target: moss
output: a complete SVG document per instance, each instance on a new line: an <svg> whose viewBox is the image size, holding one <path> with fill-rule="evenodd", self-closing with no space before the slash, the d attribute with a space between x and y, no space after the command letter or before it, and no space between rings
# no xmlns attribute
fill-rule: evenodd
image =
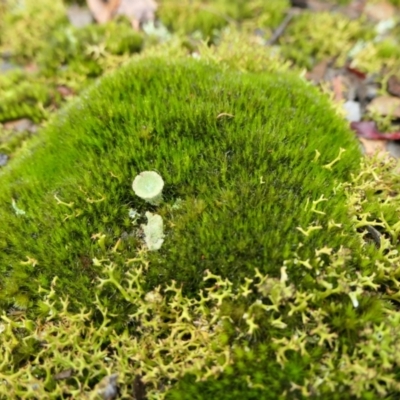
<svg viewBox="0 0 400 400"><path fill-rule="evenodd" d="M25 62L34 59L35 55L41 51L46 45L53 32L68 24L64 6L62 0L43 0L39 1L33 0L26 0L22 2L14 0L8 2L5 14L1 35L1 39L3 50L9 51L15 59Z"/></svg>
<svg viewBox="0 0 400 400"><path fill-rule="evenodd" d="M29 130L23 129L19 131L15 131L11 129L6 129L0 124L0 152L9 156L14 156L20 147L30 138L32 134Z"/></svg>
<svg viewBox="0 0 400 400"><path fill-rule="evenodd" d="M400 390L398 379L400 360L396 349L400 347L399 316L396 307L382 297L381 285L398 286L398 256L389 242L384 243L381 250L385 255L379 263L368 261L368 252L360 251L363 261L378 268L374 272L350 274L348 267L349 253L343 249L316 249L316 259L296 264L305 273L316 271L313 290L299 288L283 266L279 279L256 272L235 287L225 278L206 272L202 280L211 284L195 298L185 297L177 282L146 292L146 277L149 270L148 253L142 249L124 263L130 268L121 276L118 263L126 253L118 239L115 244L106 249L101 260L93 260L103 276L94 287L96 299L89 309L80 308L79 312L72 312L69 299L61 297L57 278L53 279L49 290L40 289L43 318L33 321L17 310L2 318L0 354L6 362L0 364L4 384L0 386L0 395L24 399L30 398L33 390L36 398L55 398L76 397L83 394L96 399L105 388L112 389L110 377L116 378L120 399L131 399L132 394L164 399L254 398L344 398L378 399ZM372 180L375 185L383 185L391 175L389 168L393 163L380 160L385 169L370 163L345 186L352 189L346 196L351 218L357 218L351 206L362 209L363 200L358 196ZM119 296L131 307L110 311L108 298L111 288L112 302L120 302ZM116 329L116 320L123 318L123 329ZM241 304L233 312L228 308L232 303ZM388 200L395 206L400 201L393 197ZM35 266L35 260L28 259L23 263ZM358 296L359 305L353 305ZM384 275L379 269L386 268ZM359 239L363 236L355 232Z"/></svg>
<svg viewBox="0 0 400 400"><path fill-rule="evenodd" d="M373 42L365 43L363 47L354 57L352 62L352 66L368 73L374 73L384 67L389 71L391 70L396 71L399 69L400 65L399 59L400 55L398 44L392 38L388 38L381 41L374 43ZM385 87L386 84L387 76L383 76L378 78Z"/></svg>
<svg viewBox="0 0 400 400"><path fill-rule="evenodd" d="M166 292L159 288L149 292L143 291L143 282L147 268L143 253L129 264L135 267L120 279L115 274L115 263L106 265L99 261L105 279L95 285L99 297L89 310L81 309L79 313L71 313L68 299L59 297L57 279L53 280L50 291L40 290L43 297L42 307L46 309L46 318L36 323L20 315L19 321L4 320L0 325L2 340L0 344L0 354L7 363L0 363L0 370L4 379L0 389L0 396L24 399L30 398L33 390L36 398L53 398L80 397L97 398L101 393L101 383L107 380L110 371L117 371L120 399L131 399L136 390L134 382L142 378L145 383L141 382L150 398L154 396L160 397L160 384L166 388L186 370L200 377L202 368L219 368L228 351L228 345L223 339L223 326L215 327L213 323L216 298L222 291L206 295L206 303L200 300L194 301L183 297L181 289L171 284ZM105 286L111 287L115 293L120 293L133 309L132 315L125 315L126 324L123 332L116 332L114 322L102 300L101 292ZM187 314L182 319L182 309ZM200 324L201 332L195 333ZM92 310L96 310L95 319ZM168 371L168 379L164 371ZM191 334L195 335L188 340Z"/></svg>
<svg viewBox="0 0 400 400"><path fill-rule="evenodd" d="M207 60L217 61L220 65L230 69L238 69L244 72L286 72L289 70L300 73L299 69L279 55L274 49L268 48L261 42L256 41L254 35L230 27L225 29L220 33L218 45L214 45L208 46L204 44L198 46L197 50L201 57Z"/></svg>
<svg viewBox="0 0 400 400"><path fill-rule="evenodd" d="M105 26L105 45L106 49L113 55L132 54L139 52L142 48L143 42L143 36L139 33L135 32L130 25L129 21L123 19L117 22L112 22Z"/></svg>
<svg viewBox="0 0 400 400"><path fill-rule="evenodd" d="M101 395L100 385L116 372L120 399L144 396L137 393L142 386L148 398L190 399L227 398L352 398L370 399L389 398L400 392L399 323L399 181L393 161L379 159L363 162L359 172L359 153L351 135L324 98L308 85L286 71L291 67L285 56L301 67L337 54L340 65L355 43L373 36L366 21L352 21L337 15L317 14L313 28L310 13L295 19L281 39L281 47L269 51L253 33L254 26L265 28L265 37L282 18L286 2L218 2L208 3L195 15L185 4L174 9L182 20L173 29L189 33L201 29L203 37L212 36L216 47L177 37L159 46L149 47L129 66L98 83L54 117L33 143L20 149L20 155L0 171L0 308L4 311L0 325L0 398L95 398ZM54 30L38 33L37 53L21 51L21 43L13 44L16 57L25 62L35 60L42 70L37 74L15 71L0 77L2 120L27 116L38 122L48 117L48 109L60 103L54 87L64 83L78 91L143 47L141 35L131 32L127 21L76 29L60 23ZM164 204L150 207L134 195L130 185L137 172L155 168L166 181ZM395 43L390 37L368 46L353 59L354 66L376 72L383 60L395 72L397 63ZM167 235L159 252L147 252L142 246L146 210L162 215ZM0 146L7 145L7 154L26 139L24 134L11 140L0 130ZM165 61L185 56L187 47L203 60ZM0 19L0 31L5 20L10 38L10 19ZM164 2L159 15L163 14L171 3ZM25 16L14 21L20 27ZM145 58L162 53L162 58Z"/></svg>
<svg viewBox="0 0 400 400"><path fill-rule="evenodd" d="M265 344L257 346L251 352L249 347L236 348L234 352L234 357L235 361L233 365L225 370L224 373L217 377L212 377L207 380L196 382L196 377L188 374L184 376L174 388L167 394L166 399L170 400L209 399L213 398L221 400L237 398L245 400L256 400L261 398L267 400L286 399L291 387L291 382L297 382L302 380L305 374L304 371L309 361L306 357L300 357L296 355L292 358L292 362L290 368L281 368L271 353L268 345Z"/></svg>
<svg viewBox="0 0 400 400"><path fill-rule="evenodd" d="M0 107L0 122L23 118L29 118L35 122L42 122L70 96L78 93L100 75L116 68L128 59L131 54L141 51L143 43L143 35L132 30L128 20L120 18L103 25L90 25L81 29L71 26L65 18L65 11L61 2L53 2L49 6L46 1L37 3L28 1L18 5L16 1L3 4L0 13L4 12L3 24L0 28L0 36L4 38L2 49L13 64L18 63L13 70L3 73L0 77L0 93L2 100ZM12 148L14 157L18 151L17 143L22 144L25 140L8 143L8 149ZM27 40L26 36L31 30L35 31ZM43 25L42 20L50 20L48 24ZM29 64L25 69L22 64Z"/></svg>
<svg viewBox="0 0 400 400"><path fill-rule="evenodd" d="M50 105L52 100L57 101L57 95L54 88L49 87L49 84L45 80L38 78L37 74L28 73L21 70L14 70L0 75L0 96L2 99L0 106L0 122L23 118L29 118L38 123L46 117L46 112L45 107Z"/></svg>
<svg viewBox="0 0 400 400"><path fill-rule="evenodd" d="M238 397L243 398L338 398L349 392L349 398L380 398L399 389L398 329L399 317L396 311L399 257L397 252L398 230L396 216L399 200L389 192L399 187L389 172L391 164L380 160L359 168L358 147L347 128L316 90L292 74L239 72L205 58L202 62L187 59L171 62L155 58L139 60L103 80L57 116L19 159L10 163L1 173L0 260L2 281L1 306L9 312L0 326L2 333L0 371L8 384L0 385L0 392L22 399L31 396L75 397L84 393L95 398L110 373L116 373L121 398L131 398L139 380L149 395L173 399ZM165 181L163 204L151 207L133 194L130 184L135 175L142 170L157 170ZM140 226L146 210L162 215L167 234L159 252L145 251ZM371 224L382 230L382 245L377 249L364 230ZM372 202L373 193L380 193L382 201ZM137 209L136 219L129 218L129 209Z"/></svg>
<svg viewBox="0 0 400 400"><path fill-rule="evenodd" d="M199 2L193 3L188 1L177 4L179 3L171 1L163 1L160 5L158 15L161 21L166 25L168 29L175 31L180 31L185 34L199 31L207 38L213 37L216 30L220 29L229 23L231 17L228 15L223 15L226 10L224 6L220 4L205 5L204 2Z"/></svg>
<svg viewBox="0 0 400 400"><path fill-rule="evenodd" d="M341 14L322 12L318 13L310 12L306 12L296 17L280 40L283 56L292 60L300 66L309 68L317 62L329 58L336 57L336 62L338 66L342 66L347 59L349 51L351 50L358 40L372 40L375 34L373 28L368 26L362 19L352 20Z"/></svg>
<svg viewBox="0 0 400 400"><path fill-rule="evenodd" d="M131 228L127 217L129 207L145 212L147 204L132 195L130 180L141 170L158 170L166 183L165 204L157 210L171 225L164 250L151 256L152 267L148 274L148 287L174 279L183 284L186 293L194 293L201 282L202 272L208 269L236 281L258 268L276 275L283 261L296 251L306 258L312 256L314 249L330 241L331 234L303 234L309 225L321 226L332 220L344 220L346 213L339 195L333 196L336 178L344 181L358 160L352 153L357 147L344 125L330 112L328 103L310 87L290 76L263 76L229 73L222 74L220 69L195 63L165 69L160 60L149 60L123 71L91 92L89 102L77 104L43 133L44 146L38 142L27 160L6 170L2 175L1 203L6 213L1 216L2 270L4 278L1 302L3 306L12 305L14 296L21 291L30 295L36 292L37 285L47 286L55 274L59 277L62 291L80 300L91 297L89 281L99 272L93 264L83 268L81 257L101 258L102 250L91 237L99 232L106 235L105 247ZM304 210L308 203L323 195L330 199L323 207L325 214L317 214L310 210L293 214L293 210ZM332 146L333 142L349 148L332 172L322 167L338 157L340 146ZM38 260L38 267L21 266L27 255ZM26 216L15 215L10 203L13 197ZM127 257L140 241L133 237L126 244ZM171 211L170 207L178 197L184 200L180 211ZM352 243L343 237L335 237L335 246ZM318 163L312 163L317 149L322 153Z"/></svg>
<svg viewBox="0 0 400 400"><path fill-rule="evenodd" d="M204 2L205 1L186 1L178 3L174 1L166 0L162 0L158 14L161 20L167 27L175 32L181 32L186 34L190 34L198 31L206 38L211 39L216 35L218 30L230 24L240 23L246 20L253 19L257 19L260 28L277 26L282 19L286 10L289 6L289 2L285 0L275 0L267 2L238 0L234 1L221 0Z"/></svg>
<svg viewBox="0 0 400 400"><path fill-rule="evenodd" d="M62 73L60 74L75 73L89 78L100 76L104 71L105 67L103 59L113 55L132 54L141 51L143 40L142 35L133 31L127 20L123 20L113 21L103 25L89 25L83 28L70 27L58 30L49 41L48 45L38 56L38 62L47 74Z"/></svg>

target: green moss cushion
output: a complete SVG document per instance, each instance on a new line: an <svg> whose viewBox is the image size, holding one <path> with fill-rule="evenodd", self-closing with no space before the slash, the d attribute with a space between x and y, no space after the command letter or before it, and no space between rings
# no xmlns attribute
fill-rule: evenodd
<svg viewBox="0 0 400 400"><path fill-rule="evenodd" d="M135 232L128 216L130 208L141 212L141 223L147 210L163 216L166 236L162 250L150 254L151 267L147 277L149 288L174 279L183 284L186 293L196 293L206 269L236 282L252 274L255 269L277 276L285 260L294 256L306 259L313 256L317 247L351 245L345 233L348 227L341 195L334 195L334 187L348 178L350 171L358 164L358 150L345 124L336 117L326 101L312 87L289 75L256 75L224 71L215 66L193 61L167 64L157 59L138 63L103 81L50 125L23 159L1 172L0 259L2 290L0 296L0 306L31 307L39 285L47 287L54 276L58 276L62 291L81 302L93 297L89 283L100 273L91 260L102 257L102 248L96 243L96 235L105 235L105 248L121 238L122 257L131 258L143 241ZM131 188L133 177L144 170L156 170L165 180L164 202L157 208L136 197ZM304 283L295 266L289 271L298 285ZM329 221L343 224L339 230L328 231ZM328 165L338 157L341 146L346 150L332 168ZM324 195L324 199L313 210L312 203ZM304 234L311 225L317 230ZM35 266L25 260L36 259ZM173 207L177 199L181 207Z"/></svg>
<svg viewBox="0 0 400 400"><path fill-rule="evenodd" d="M343 186L360 164L357 144L343 121L335 115L327 100L308 84L293 75L240 73L195 60L169 62L154 58L136 62L101 81L52 121L20 158L0 171L0 308L11 313L24 311L33 319L55 314L50 298L69 296L70 312L97 304L90 327L79 315L59 314L62 321L72 320L61 332L80 332L60 354L52 329L60 328L49 325L48 349L34 363L45 363L41 373L47 379L45 390L66 393L52 376L75 363L64 360L79 357L81 347L90 348L77 378L92 388L99 379L89 372L110 367L98 364L106 358L95 349L107 349L116 370L125 374L123 391L128 394L137 352L129 336L146 338L137 348L155 348L153 355L142 356L141 367L155 392L159 373L167 387L177 380L161 370L151 376L153 357L165 357L165 362L174 364L173 376L185 376L168 396L172 399L207 398L259 398L268 391L272 398L289 393L291 383L308 385L304 377L320 376L319 363L338 362L331 341L339 337L337 345L352 350L362 325L382 321L382 304L376 299L363 298L342 280L344 276L355 278L365 263L359 255L361 247L346 208ZM190 358L174 347L174 356L168 354L176 342L190 352L190 340L210 357L217 363L224 363L221 351L232 353L229 365L202 383L194 383L194 376L178 368ZM132 180L142 171L156 171L165 183L162 203L150 205L133 193ZM165 237L160 250L146 252L143 225L149 212L162 216ZM188 306L193 314L186 322L194 330L205 318L211 343L187 333L177 335ZM22 365L41 347L34 333L12 357L15 366ZM158 295L147 293L160 285L167 302L173 279L184 296L165 304L173 313L158 308ZM131 273L144 256L146 266L140 278ZM93 347L88 339L97 323L102 325ZM143 313L157 317L157 326L139 316ZM32 378L23 376L20 384L29 387ZM355 281L357 290L368 283ZM33 333L31 321L23 326ZM53 292L55 276L57 295ZM148 312L146 302L153 304ZM154 341L149 342L154 329Z"/></svg>

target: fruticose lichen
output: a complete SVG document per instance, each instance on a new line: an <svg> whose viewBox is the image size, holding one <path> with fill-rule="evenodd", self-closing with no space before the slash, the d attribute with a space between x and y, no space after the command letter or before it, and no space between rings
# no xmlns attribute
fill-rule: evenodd
<svg viewBox="0 0 400 400"><path fill-rule="evenodd" d="M238 286L226 279L206 271L202 279L209 285L195 298L187 298L177 283L146 290L146 274L150 267L146 251L140 250L134 258L126 259L127 273L121 278L118 265L123 252L118 242L111 243L101 260L96 258L92 261L102 270L102 276L96 285L96 298L91 307L73 311L70 302L60 294L58 280L54 279L48 289L40 288L41 308L47 312L42 320L31 320L21 312L3 316L0 328L2 341L0 346L2 383L0 393L5 398L61 398L65 397L100 398L105 382L114 376L121 400L145 393L148 398L188 399L205 398L285 399L289 397L308 398L347 398L383 398L400 391L396 377L400 362L397 350L400 346L397 284L399 255L395 246L396 231L389 235L381 231L380 259L372 266L368 253L377 245L369 240L365 226L393 225L391 210L400 208L399 199L391 193L394 161L387 159L365 161L364 172L354 175L345 187L349 215L360 228L354 235L366 246L358 264L367 267L363 272L359 271L351 278L348 273L350 254L346 249L318 248L314 260L298 260L297 267L305 272L319 270L314 291L302 290L290 278L287 267L282 267L277 277L267 276L257 271ZM110 313L107 288L122 298L130 312ZM366 202L366 198L377 191L385 202ZM124 317L124 327L116 328L115 320ZM350 301L350 296L357 299L357 307ZM380 221L374 220L374 214L380 215Z"/></svg>

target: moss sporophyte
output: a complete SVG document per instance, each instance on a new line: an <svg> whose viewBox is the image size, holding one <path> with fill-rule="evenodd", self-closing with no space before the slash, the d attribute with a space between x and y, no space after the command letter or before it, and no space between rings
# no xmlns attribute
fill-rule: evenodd
<svg viewBox="0 0 400 400"><path fill-rule="evenodd" d="M103 79L49 123L17 162L6 165L0 177L0 306L3 311L0 347L0 395L4 398L97 398L110 384L124 400L141 387L150 399L231 399L344 398L377 398L400 391L398 380L400 345L398 302L399 257L396 245L400 229L397 222L398 199L388 195L389 164L380 162L361 166L358 145L345 124L334 112L328 100L307 83L292 74L239 72L212 62L183 59L147 58L135 61ZM383 230L379 248L367 238L366 226ZM150 178L151 184L142 186L140 180Z"/></svg>

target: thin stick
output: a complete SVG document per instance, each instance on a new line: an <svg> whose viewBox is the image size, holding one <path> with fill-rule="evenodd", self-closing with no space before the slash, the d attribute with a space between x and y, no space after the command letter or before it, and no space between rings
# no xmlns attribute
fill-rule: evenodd
<svg viewBox="0 0 400 400"><path fill-rule="evenodd" d="M294 9L290 9L288 13L282 22L274 32L272 36L268 40L266 44L271 45L275 44L282 35L293 18L294 16L299 14L299 11Z"/></svg>

